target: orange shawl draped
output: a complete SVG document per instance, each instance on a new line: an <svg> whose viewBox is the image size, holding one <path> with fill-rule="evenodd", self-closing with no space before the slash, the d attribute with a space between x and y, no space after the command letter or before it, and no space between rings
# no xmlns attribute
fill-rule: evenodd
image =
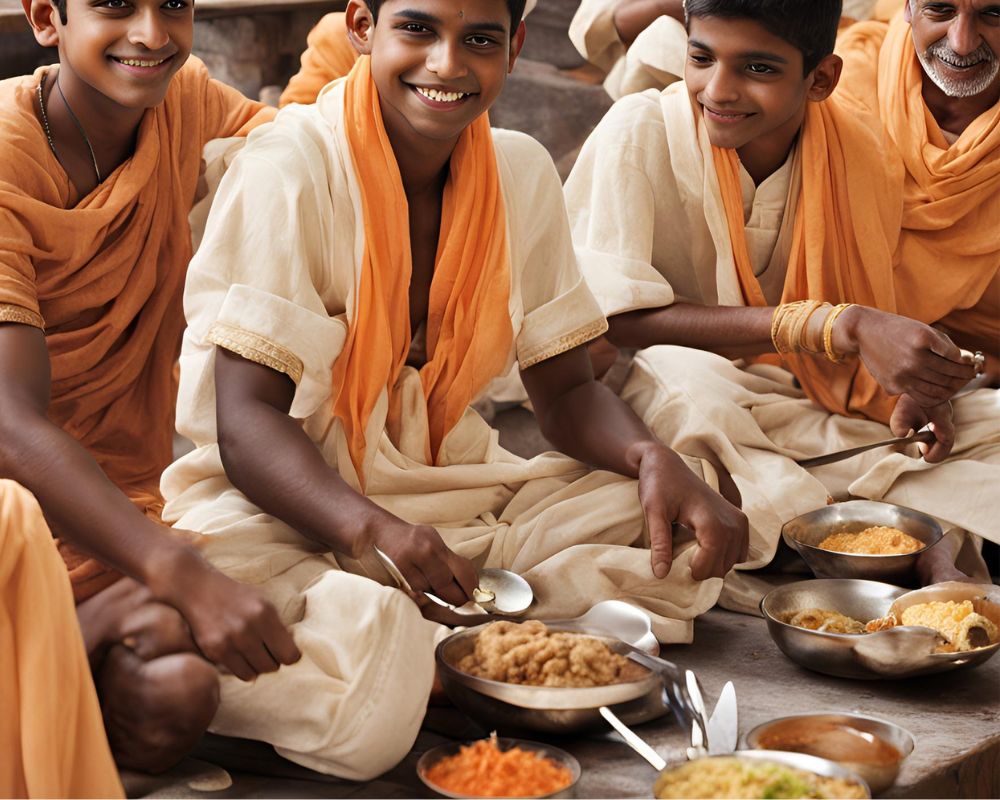
<svg viewBox="0 0 1000 800"><path fill-rule="evenodd" d="M324 16L310 32L307 38L307 49L302 53L300 71L291 78L279 101L280 108L293 103L314 104L321 89L332 81L348 74L359 56L349 41L343 12L333 12Z"/></svg>
<svg viewBox="0 0 1000 800"><path fill-rule="evenodd" d="M57 553L41 511L31 494L10 480L0 482L0 692L0 797L125 797L104 731L102 715L78 624L66 570Z"/></svg>
<svg viewBox="0 0 1000 800"><path fill-rule="evenodd" d="M505 366L513 336L509 312L510 279L505 212L488 116L483 114L462 133L450 159L450 172L443 194L442 217L427 317L427 362L420 370L428 417L427 463L435 463L442 442L476 396ZM408 290L412 271L408 205L396 159L382 120L379 97L371 74L369 57L361 57L345 82L345 131L361 193L365 242L353 311L346 343L333 368L334 412L343 424L350 454L363 488L365 479L366 427L382 391L389 392L390 424L394 413L393 392L411 344Z"/></svg>
<svg viewBox="0 0 1000 800"><path fill-rule="evenodd" d="M840 89L878 113L905 166L903 229L896 257L896 293L899 312L929 323L943 322L960 343L991 342L994 348L1000 335L1000 119L1000 103L978 117L951 146L947 142L922 98L923 71L915 52L908 23L898 14L889 25L876 22L856 26L839 42L838 51L846 61Z"/></svg>
<svg viewBox="0 0 1000 800"><path fill-rule="evenodd" d="M211 139L241 134L273 116L273 110L247 100L235 90L210 79L204 65L192 58L174 78L163 103L146 113L140 126L135 154L86 197L79 199L48 144L37 115L36 88L44 71L0 83L0 138L5 156L0 161L0 322L19 322L44 328L51 364L50 418L87 448L105 472L143 510L157 518L162 505L158 487L160 473L171 462L176 385L173 372L183 331L182 288L192 251L188 217L197 189L203 146ZM61 542L79 601L95 593L118 577Z"/></svg>
<svg viewBox="0 0 1000 800"><path fill-rule="evenodd" d="M837 303L853 302L892 312L895 308L892 279L892 256L899 230L901 207L901 177L898 170L882 156L876 125L868 126L857 118L857 112L831 99L821 103L809 103L800 137L802 178L782 302L813 299ZM804 354L783 357L809 397L828 411L844 415L860 415L886 423L896 400L885 393L856 357L837 365L827 359ZM753 270L746 243L737 151L712 148L742 293L747 305L766 306L765 297Z"/></svg>

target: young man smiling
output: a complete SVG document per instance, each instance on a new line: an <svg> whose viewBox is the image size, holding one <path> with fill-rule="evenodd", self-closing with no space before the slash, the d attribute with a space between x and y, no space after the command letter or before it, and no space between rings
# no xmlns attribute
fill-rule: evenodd
<svg viewBox="0 0 1000 800"><path fill-rule="evenodd" d="M187 217L195 198L203 147L209 140L243 133L272 114L210 78L202 64L188 60L193 34L193 8L187 0L24 0L24 9L41 45L59 47L59 65L0 83L0 367L0 474L32 491L67 563L113 752L121 766L160 771L181 758L200 738L218 703L216 664L247 680L297 658L297 649L271 606L254 591L225 577L200 558L188 533L172 531L160 521L159 475L171 459L175 387L172 379L183 326L181 291L192 244Z"/></svg>
<svg viewBox="0 0 1000 800"><path fill-rule="evenodd" d="M229 575L260 587L275 601L304 651L301 663L247 686L223 678L222 704L212 730L267 740L294 762L345 777L370 778L403 758L417 733L434 677L434 644L448 630L421 617L416 598L429 619L467 620L426 602L424 590L460 606L471 596L480 566L505 567L523 573L535 591L534 617L575 616L603 598L622 598L648 610L661 640L689 640L693 617L713 605L723 576L745 553L745 519L652 435L620 400L594 380L584 346L607 327L575 264L557 173L544 148L523 134L490 130L487 114L521 48L523 0L350 0L346 28L361 57L347 78L327 86L314 106L290 105L239 154L221 185L185 290L189 324L182 356L179 427L197 446L163 475L167 519L207 534L206 556ZM496 433L468 406L491 380L517 362L545 434L565 452L610 471L595 470L556 452L526 462L498 447ZM372 543L395 562L414 594L399 592L375 556ZM689 533L672 541L672 523L684 523Z"/></svg>
<svg viewBox="0 0 1000 800"><path fill-rule="evenodd" d="M892 479L902 460L921 464L920 484L933 482L931 463L945 460L954 441L949 398L974 376L974 369L946 336L895 313L892 264L899 232L902 186L898 163L884 147L878 121L833 95L841 71L841 59L831 53L841 13L839 0L687 0L688 54L684 83L620 100L589 138L565 187L574 237L585 276L609 318L608 338L618 346L640 348L622 395L664 442L686 453L715 456L737 481L751 525L751 566L762 566L773 557L782 523L835 497L859 496L903 502L957 524L969 519L969 497L950 483L946 490L923 493ZM880 450L860 462L806 471L795 460L890 437L929 422L937 438L922 461ZM733 575L725 602L750 611L756 598L738 591L748 585Z"/></svg>

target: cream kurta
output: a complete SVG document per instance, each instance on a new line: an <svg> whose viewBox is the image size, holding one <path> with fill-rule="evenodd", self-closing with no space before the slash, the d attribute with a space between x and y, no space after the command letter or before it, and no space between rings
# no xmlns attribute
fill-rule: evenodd
<svg viewBox="0 0 1000 800"><path fill-rule="evenodd" d="M197 447L164 474L165 520L209 535L204 554L231 577L262 587L294 630L303 661L248 685L224 678L222 707L212 730L271 741L286 758L345 777L371 777L399 760L413 743L433 676L432 646L442 630L423 620L406 595L338 569L390 580L376 564L320 554L320 548L252 504L225 476L216 439L213 369L216 345L288 374L297 385L290 413L347 481L358 485L340 425L332 416L331 368L344 343L363 246L359 193L342 124L343 85L333 84L312 107L290 106L273 125L252 136L220 184L202 245L190 268L185 300L188 323L181 359L178 427ZM497 434L471 409L443 441L437 467L423 464L427 419L419 373L405 366L396 385L402 405L401 430L391 438L385 426L387 400L384 393L369 420L365 469L370 499L407 521L435 525L451 548L482 566L508 567L524 575L536 591L535 617L573 616L606 598L624 599L648 610L661 641L690 641L693 617L715 604L722 580L694 582L689 575L693 544L681 545L667 580L654 578L635 482L549 452L527 462L499 448ZM577 269L557 174L544 148L522 134L495 130L494 140L507 215L511 273L510 314L514 336L508 362L526 367L587 342L605 331L607 323Z"/></svg>
<svg viewBox="0 0 1000 800"><path fill-rule="evenodd" d="M660 90L683 78L687 47L687 34L683 24L671 16L662 16L653 21L627 48L621 40L614 23L614 10L622 5L622 0L582 0L569 28L569 35L579 53L605 73L604 87L609 95L616 100L626 95L652 89ZM844 0L842 14L845 21L869 20L875 12L876 0Z"/></svg>
<svg viewBox="0 0 1000 800"><path fill-rule="evenodd" d="M743 569L759 566L772 559L784 520L824 505L828 496L854 496L899 503L928 512L952 526L1000 539L996 517L983 494L1000 483L1000 406L996 391L983 389L955 401L959 437L952 458L939 466L883 450L810 473L796 465L794 460L892 437L887 425L831 415L808 400L783 368L760 366L744 369L717 355L678 347L656 346L638 353L621 394L665 443L681 453L700 456L710 452L734 475L751 525L751 559ZM608 316L636 309L665 306L679 300L709 305L743 305L718 183L703 126L699 141L692 108L683 82L658 93L647 92L622 99L614 106L584 146L566 185L567 203L579 261L589 285ZM793 150L791 175L783 185L783 199L769 194L787 165L758 187L747 212L747 238L753 264L770 303L780 301L799 183ZM725 594L722 601L753 611L755 598Z"/></svg>

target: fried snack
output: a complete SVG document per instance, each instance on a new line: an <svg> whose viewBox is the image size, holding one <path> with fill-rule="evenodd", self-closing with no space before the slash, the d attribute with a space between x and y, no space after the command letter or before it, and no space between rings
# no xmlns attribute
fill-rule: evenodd
<svg viewBox="0 0 1000 800"><path fill-rule="evenodd" d="M873 633L889 629L898 626L899 622L894 612L891 612L885 616L871 620L865 624L864 633Z"/></svg>
<svg viewBox="0 0 1000 800"><path fill-rule="evenodd" d="M867 793L859 783L843 779L826 777L773 762L753 762L732 758L706 758L686 763L661 773L654 786L654 797L663 800L670 798L807 798L865 798Z"/></svg>
<svg viewBox="0 0 1000 800"><path fill-rule="evenodd" d="M856 533L843 532L831 534L818 544L818 548L828 551L851 554L876 555L899 555L912 553L924 548L926 544L896 528L883 526L875 526Z"/></svg>
<svg viewBox="0 0 1000 800"><path fill-rule="evenodd" d="M788 624L814 631L843 634L859 634L864 632L864 624L852 618L835 611L815 608L810 608L788 614L784 621Z"/></svg>
<svg viewBox="0 0 1000 800"><path fill-rule="evenodd" d="M949 601L945 602L935 601L911 606L902 612L901 621L903 625L915 625L929 627L939 632L947 643L938 647L936 652L965 652L997 642L1000 638L997 626L989 619L975 611L972 601L966 600L961 602Z"/></svg>
<svg viewBox="0 0 1000 800"><path fill-rule="evenodd" d="M559 791L572 784L572 774L567 767L539 754L516 747L501 752L495 734L488 739L479 740L468 746L462 746L459 753L445 758L431 766L425 774L426 780L452 794L471 797L528 798L545 796Z"/></svg>
<svg viewBox="0 0 1000 800"><path fill-rule="evenodd" d="M644 668L613 652L602 642L590 636L549 630L542 622L531 620L523 623L500 621L489 624L477 638L474 650L459 661L457 669L475 676L508 683L555 687L595 687L638 680L646 674Z"/></svg>

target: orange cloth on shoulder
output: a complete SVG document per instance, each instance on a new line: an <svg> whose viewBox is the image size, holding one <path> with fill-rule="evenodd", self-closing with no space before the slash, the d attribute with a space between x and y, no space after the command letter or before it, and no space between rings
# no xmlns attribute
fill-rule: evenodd
<svg viewBox="0 0 1000 800"><path fill-rule="evenodd" d="M791 249L782 296L782 303L811 299L837 303L855 303L895 312L891 260L899 232L901 208L901 177L898 164L883 156L877 122L859 118L858 109L845 106L834 97L820 103L808 102L806 117L800 134L801 192L797 200ZM794 373L806 394L815 402L832 413L865 417L887 423L896 399L885 393L856 356L838 364L818 355L794 354L783 357L785 365ZM767 304L752 267L746 244L738 155L733 149L712 148L742 293L747 305L763 306ZM775 356L764 356L762 360L776 363Z"/></svg>
<svg viewBox="0 0 1000 800"><path fill-rule="evenodd" d="M274 116L274 110L250 101L230 87L210 79L204 64L193 57L172 80L164 102L147 112L140 123L135 153L88 195L80 199L50 148L38 116L36 89L47 67L29 76L0 81L0 140L4 154L0 162L0 321L33 325L44 330L51 366L50 419L85 446L111 480L145 512L157 517L162 503L158 488L160 473L172 460L176 383L173 372L185 323L182 305L183 285L192 248L188 216L195 198L204 145L212 139L243 134ZM118 578L105 567L63 544L79 602Z"/></svg>
<svg viewBox="0 0 1000 800"><path fill-rule="evenodd" d="M103 721L75 611L70 582L37 502L29 492L10 480L0 483L0 702L0 797L125 797L105 734Z"/></svg>
<svg viewBox="0 0 1000 800"><path fill-rule="evenodd" d="M905 170L903 228L896 257L895 283L899 313L930 323L942 323L962 346L973 347L978 343L995 343L1000 336L1000 159L1000 103L976 118L954 143L949 145L922 98L923 71L916 54L909 25L900 13L891 23L869 22L854 27L838 42L838 53L845 59L844 71L839 90L878 113L890 139L902 157Z"/></svg>
<svg viewBox="0 0 1000 800"><path fill-rule="evenodd" d="M435 463L442 441L482 389L504 369L513 337L509 313L510 279L505 209L488 115L483 114L462 132L450 160L449 176L444 189L441 224L427 317L427 362L420 370L428 417L427 463ZM333 368L334 412L343 425L350 454L363 488L365 479L366 435L367 423L383 390L389 392L390 426L395 385L411 346L409 287L412 272L408 204L395 155L383 123L379 97L370 69L370 56L358 60L345 83L344 125L361 194L365 242L347 340Z"/></svg>
<svg viewBox="0 0 1000 800"><path fill-rule="evenodd" d="M279 101L280 108L295 102L306 105L315 103L319 93L328 83L349 73L359 56L348 39L344 12L334 12L323 16L307 36L307 49L302 53L300 71L291 78Z"/></svg>

